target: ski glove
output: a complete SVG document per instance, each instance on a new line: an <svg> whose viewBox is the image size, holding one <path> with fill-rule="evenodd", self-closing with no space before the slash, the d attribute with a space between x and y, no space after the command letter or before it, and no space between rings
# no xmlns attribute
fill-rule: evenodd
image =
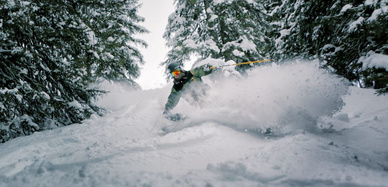
<svg viewBox="0 0 388 187"><path fill-rule="evenodd" d="M203 66L203 71L207 72L211 71L213 66L212 66L208 64L207 64Z"/></svg>

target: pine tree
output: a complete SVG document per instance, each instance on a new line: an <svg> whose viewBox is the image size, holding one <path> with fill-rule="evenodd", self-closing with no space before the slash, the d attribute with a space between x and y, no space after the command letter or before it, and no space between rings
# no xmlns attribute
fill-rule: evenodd
<svg viewBox="0 0 388 187"><path fill-rule="evenodd" d="M133 38L133 33L147 31L135 24L143 19L136 15L137 7L136 0L128 1L123 0L117 1L96 1L48 0L42 0L30 2L17 0L1 0L0 5L0 135L0 142L35 132L80 122L95 113L100 114L101 109L92 102L95 97L103 93L103 91L90 89L89 84L101 78L112 80L125 80L130 81L139 74L138 64L142 62L142 55L135 49L134 44L145 44L144 42ZM101 21L99 25L94 22Z"/></svg>
<svg viewBox="0 0 388 187"><path fill-rule="evenodd" d="M75 61L78 65L80 61L87 73L85 76L93 82L100 77L109 80L124 81L128 81L137 86L133 79L139 77L139 65L143 63L143 57L137 48L138 45L147 46L145 42L134 37L135 34L148 32L146 29L136 24L144 20L144 18L138 16L137 11L139 7L136 0L104 0L102 1L92 1L81 4L74 2L73 5L76 11L86 28L85 32L88 36L87 51L85 51L85 55Z"/></svg>
<svg viewBox="0 0 388 187"><path fill-rule="evenodd" d="M277 49L273 51L273 55L281 59L297 58L320 59L325 67L330 67L336 73L343 76L352 82L357 83L362 86L374 85L377 88L382 88L381 92L388 89L386 88L388 81L387 71L380 68L370 69L363 69L363 59L371 53L387 54L387 35L381 33L388 33L388 28L386 25L388 17L386 11L387 7L387 2L379 0L371 1L358 1L342 0L318 1L289 0L280 2L273 2L278 6L267 6L268 9L272 10L271 15L272 22L277 20L281 23L279 28L273 32L280 31L280 36L276 39Z"/></svg>
<svg viewBox="0 0 388 187"><path fill-rule="evenodd" d="M388 37L384 33L388 32L388 28L386 25L388 21L388 13L384 13L376 15L375 13L380 11L388 6L383 1L367 2L342 1L336 3L331 9L330 13L327 17L332 19L325 21L323 25L327 25L331 21L331 27L335 32L328 32L326 46L323 46L321 56L327 62L326 66L330 66L334 68L336 73L342 75L351 81L358 84L362 87L368 87L373 85L377 89L386 87L387 81L388 72L380 68L376 68L366 69L362 68L365 57L372 53L384 54L388 54L387 48L388 42Z"/></svg>
<svg viewBox="0 0 388 187"><path fill-rule="evenodd" d="M267 56L268 45L273 44L270 38L266 37L265 32L268 26L263 11L262 5L251 1L242 0L228 1L222 1L222 2L206 0L178 0L176 3L176 11L170 15L168 25L164 36L167 41L167 44L171 49L168 54L168 59L162 64L168 64L175 62L182 64L190 59L191 54L199 56L200 60L208 58L219 59L226 61L232 60L237 63L247 61L261 59Z"/></svg>

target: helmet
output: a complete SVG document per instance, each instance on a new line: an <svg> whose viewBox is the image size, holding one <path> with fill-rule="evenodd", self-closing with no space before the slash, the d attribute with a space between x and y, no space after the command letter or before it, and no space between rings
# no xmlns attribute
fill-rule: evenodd
<svg viewBox="0 0 388 187"><path fill-rule="evenodd" d="M170 63L172 64L168 65L168 69L170 73L177 69L180 69L180 65L177 63Z"/></svg>

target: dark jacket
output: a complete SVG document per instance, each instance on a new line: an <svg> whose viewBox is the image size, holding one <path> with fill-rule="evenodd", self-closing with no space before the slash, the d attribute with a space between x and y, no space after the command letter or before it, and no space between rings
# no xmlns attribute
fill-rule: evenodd
<svg viewBox="0 0 388 187"><path fill-rule="evenodd" d="M181 79L178 80L174 79L174 84L172 88L166 104L165 107L165 111L168 111L173 108L177 105L182 95L182 93L186 91L189 85L190 85L194 82L202 82L202 81L201 77L207 75L211 73L213 69L208 65L203 65L201 66L189 71L183 71L184 75Z"/></svg>

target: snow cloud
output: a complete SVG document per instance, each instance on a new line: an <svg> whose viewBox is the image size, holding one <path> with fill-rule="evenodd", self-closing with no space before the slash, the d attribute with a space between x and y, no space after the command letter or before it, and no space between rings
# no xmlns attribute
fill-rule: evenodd
<svg viewBox="0 0 388 187"><path fill-rule="evenodd" d="M286 133L301 129L307 130L316 128L316 120L321 116L331 115L340 109L343 105L342 96L346 94L348 89L347 85L339 78L319 68L318 62L288 62L283 65L272 64L272 65L261 66L255 69L248 71L246 76L242 77L231 76L222 78L214 76L209 79L208 83L211 88L206 104L202 109L191 109L185 108L191 106L180 106L183 111L192 111L191 116L196 116L201 119L205 118L212 121L218 121L241 130L262 130L268 128L278 129L280 133Z"/></svg>

